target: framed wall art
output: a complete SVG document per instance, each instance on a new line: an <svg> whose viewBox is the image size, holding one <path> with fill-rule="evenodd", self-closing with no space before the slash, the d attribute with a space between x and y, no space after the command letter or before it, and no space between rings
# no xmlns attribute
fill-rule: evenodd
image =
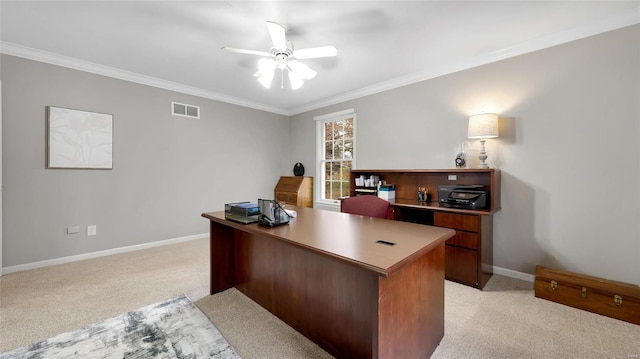
<svg viewBox="0 0 640 359"><path fill-rule="evenodd" d="M47 106L46 110L47 124L47 168L74 169L112 169L113 119L113 115L57 107Z"/></svg>

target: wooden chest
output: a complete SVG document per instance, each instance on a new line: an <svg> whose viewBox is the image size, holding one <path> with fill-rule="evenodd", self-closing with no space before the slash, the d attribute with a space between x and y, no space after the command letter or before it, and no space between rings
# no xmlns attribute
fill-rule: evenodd
<svg viewBox="0 0 640 359"><path fill-rule="evenodd" d="M580 309L640 325L640 286L583 275L560 270L551 269L537 265L535 275L535 296L541 298Z"/></svg>

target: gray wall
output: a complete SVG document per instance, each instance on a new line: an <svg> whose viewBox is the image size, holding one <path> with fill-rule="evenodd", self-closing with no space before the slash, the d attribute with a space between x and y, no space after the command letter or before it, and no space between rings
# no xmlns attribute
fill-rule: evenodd
<svg viewBox="0 0 640 359"><path fill-rule="evenodd" d="M640 27L638 25L294 116L286 117L13 57L2 54L2 78L3 267L204 233L208 224L199 216L203 211L220 210L225 202L270 197L278 176L290 173L293 161L304 162L307 174L315 177L315 116L355 107L357 113L358 168L451 168L458 143L466 140L467 115L493 110L501 114L501 138L487 142L490 164L502 169L502 209L494 218L494 265L509 270L532 274L536 263L640 285L640 87ZM114 170L45 170L45 106L49 105L114 114ZM201 106L202 118L198 120L169 116L171 100ZM267 137L276 157L238 143L254 144ZM65 235L67 225L81 225L81 234ZM88 224L97 224L98 236L86 237ZM472 141L472 152L477 151L478 142Z"/></svg>
<svg viewBox="0 0 640 359"><path fill-rule="evenodd" d="M285 116L250 109L15 57L2 55L3 132L3 266L8 267L80 254L200 234L208 232L208 222L199 216L202 212L222 210L225 202L273 197L273 189L280 175L289 173L292 165L288 160L289 138L289 119ZM45 169L45 108L49 105L113 114L114 118L113 170L73 170ZM192 119L169 115L171 100L201 107L201 119ZM80 234L67 235L65 231L68 225L81 225ZM97 236L87 237L86 225L97 224ZM259 142L266 139L270 151L258 150Z"/></svg>
<svg viewBox="0 0 640 359"><path fill-rule="evenodd" d="M502 210L494 216L494 265L504 269L533 274L535 265L539 264L632 283L640 283L640 24L536 52L297 115L291 118L291 146L300 161L311 164L315 159L315 116L351 108L357 111L357 165L358 169L451 168L458 143L466 140L467 117L486 110L501 114L501 138L487 141L488 163L502 170ZM472 152L477 152L479 142L473 141ZM309 174L315 176L316 169L307 165Z"/></svg>
<svg viewBox="0 0 640 359"><path fill-rule="evenodd" d="M3 225L2 214L2 181L2 156L3 158L2 149L2 126L3 128L2 121L2 93L1 95L2 80L1 82L2 77L1 70L0 72L0 276L2 273L3 264L2 257L3 259L2 230ZM0 58L0 69L2 68L1 61L1 55Z"/></svg>

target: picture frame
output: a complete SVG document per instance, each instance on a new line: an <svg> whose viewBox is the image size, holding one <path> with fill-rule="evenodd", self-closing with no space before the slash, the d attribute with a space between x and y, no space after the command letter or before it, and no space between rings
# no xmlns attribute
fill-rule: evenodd
<svg viewBox="0 0 640 359"><path fill-rule="evenodd" d="M46 138L47 142L46 149L46 167L50 169L112 169L113 165L112 152L113 148L113 115L51 106L46 106Z"/></svg>

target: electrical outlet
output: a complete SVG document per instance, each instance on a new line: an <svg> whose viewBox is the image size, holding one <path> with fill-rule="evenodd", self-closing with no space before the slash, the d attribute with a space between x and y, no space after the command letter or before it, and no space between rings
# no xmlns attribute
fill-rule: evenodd
<svg viewBox="0 0 640 359"><path fill-rule="evenodd" d="M80 227L78 226L68 226L67 229L67 234L70 234L79 233L80 229Z"/></svg>
<svg viewBox="0 0 640 359"><path fill-rule="evenodd" d="M448 180L452 181L456 181L457 179L457 175L448 175Z"/></svg>
<svg viewBox="0 0 640 359"><path fill-rule="evenodd" d="M89 225L87 228L87 235L90 236L95 236L97 234L97 230L96 225Z"/></svg>

